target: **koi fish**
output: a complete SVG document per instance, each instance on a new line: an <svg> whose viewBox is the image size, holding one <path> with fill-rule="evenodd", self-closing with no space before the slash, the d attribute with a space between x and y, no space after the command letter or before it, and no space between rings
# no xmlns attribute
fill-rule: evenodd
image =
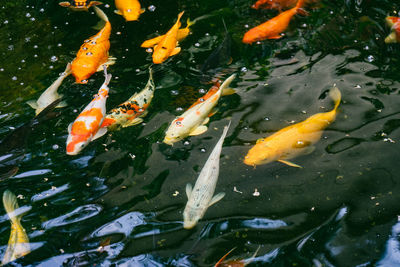
<svg viewBox="0 0 400 267"><path fill-rule="evenodd" d="M60 6L67 7L75 11L88 11L88 10L91 6L100 5L102 4L102 2L96 1L78 0L74 0L70 1L64 1L59 3Z"/></svg>
<svg viewBox="0 0 400 267"><path fill-rule="evenodd" d="M170 125L167 131L163 142L169 145L173 145L173 143L177 142L190 135L199 135L207 131L207 126L205 126L209 120L209 116L211 116L217 111L212 109L216 106L221 95L226 95L234 93L234 90L229 88L228 87L235 77L234 73L227 79L224 82L221 86L217 87L212 87L209 91L204 97L200 98L186 111L182 115L175 118Z"/></svg>
<svg viewBox="0 0 400 267"><path fill-rule="evenodd" d="M396 42L400 43L400 17L387 16L386 19L387 24L390 26L392 31L390 35L385 38L385 43L396 43Z"/></svg>
<svg viewBox="0 0 400 267"><path fill-rule="evenodd" d="M104 67L105 80L103 84L100 88L97 94L94 98L85 108L79 115L74 122L69 125L68 129L69 135L66 144L66 153L69 155L77 155L83 148L87 146L89 142L94 140L102 136L107 132L107 128L101 128L105 115L106 111L106 99L107 99L109 90L108 85L111 79L111 74L107 74L106 67Z"/></svg>
<svg viewBox="0 0 400 267"><path fill-rule="evenodd" d="M52 85L45 90L38 99L37 101L32 100L27 102L28 105L32 107L35 111L36 115L37 115L45 108L56 100L62 98L62 97L63 96L58 94L57 90L63 81L71 72L71 65L72 64L68 63L64 72L60 75L58 79L52 83ZM66 107L66 102L61 102L56 108Z"/></svg>
<svg viewBox="0 0 400 267"><path fill-rule="evenodd" d="M81 84L85 84L88 82L88 78L97 71L103 70L103 65L111 65L115 63L115 58L109 58L108 51L110 47L109 37L111 32L111 25L106 14L102 10L97 7L94 7L97 15L105 22L105 26L95 35L84 41L84 43L81 47L72 63L71 69L77 83Z"/></svg>
<svg viewBox="0 0 400 267"><path fill-rule="evenodd" d="M139 19L140 14L144 13L145 9L141 7L140 2L137 0L115 0L115 4L117 9L115 12L116 14L121 15L125 18L126 21L134 21Z"/></svg>
<svg viewBox="0 0 400 267"><path fill-rule="evenodd" d="M186 38L190 33L190 27L194 24L196 20L192 21L189 20L191 19L187 19L187 26L178 30L176 39L178 43L179 42ZM150 48L155 46L164 38L166 34L164 34L148 40L144 41L141 45L141 47L146 48Z"/></svg>
<svg viewBox="0 0 400 267"><path fill-rule="evenodd" d="M11 231L7 249L2 260L1 265L4 265L26 255L30 253L30 249L29 240L25 230L21 224L21 219L23 214L16 215L14 211L19 208L16 197L13 193L7 190L3 194L3 204L11 223Z"/></svg>
<svg viewBox="0 0 400 267"><path fill-rule="evenodd" d="M225 259L236 247L232 249L223 256L214 266L215 267L243 267L251 263L255 258L260 248L260 246L259 246L256 251L251 258L242 260L232 260L224 261Z"/></svg>
<svg viewBox="0 0 400 267"><path fill-rule="evenodd" d="M178 18L176 22L172 27L164 36L154 47L154 51L152 56L154 65L155 64L160 64L165 61L168 57L178 54L181 50L181 48L177 46L177 34L179 29L181 25L180 20L184 12L183 10L180 14L179 12Z"/></svg>
<svg viewBox="0 0 400 267"><path fill-rule="evenodd" d="M334 108L330 112L318 113L301 122L284 128L266 138L262 138L258 140L255 146L250 149L244 160L244 163L252 166L264 164L275 161L281 162L293 167L302 167L289 161L288 160L297 156L310 153L315 149L313 145L320 139L323 131L327 126L335 120L338 106L339 106L341 99L341 93L337 87L334 87L330 90L329 95L335 104Z"/></svg>
<svg viewBox="0 0 400 267"><path fill-rule="evenodd" d="M225 195L225 193L218 193L217 195L213 196L218 178L219 174L219 160L224 140L230 125L230 121L229 124L224 127L223 133L219 140L215 146L201 171L192 190L191 184L187 184L186 189L188 200L183 213L184 225L184 229L192 229L204 215L206 211L209 207L222 199Z"/></svg>
<svg viewBox="0 0 400 267"><path fill-rule="evenodd" d="M278 39L283 37L279 34L285 31L288 26L291 19L295 14L300 13L306 14L306 12L301 9L303 5L305 0L299 0L294 8L288 10L281 13L277 16L253 28L246 32L243 38L242 42L245 43L250 44L254 42L263 40L268 39Z"/></svg>
<svg viewBox="0 0 400 267"><path fill-rule="evenodd" d="M115 128L119 125L126 127L138 124L144 120L139 117L144 117L147 113L147 109L152 99L154 94L155 86L153 79L153 72L151 68L149 70L149 79L144 89L140 92L136 93L132 96L126 101L110 111L105 118L101 127Z"/></svg>
<svg viewBox="0 0 400 267"><path fill-rule="evenodd" d="M296 0L258 0L256 3L251 6L251 8L256 9L279 9L279 10L295 6L298 1Z"/></svg>

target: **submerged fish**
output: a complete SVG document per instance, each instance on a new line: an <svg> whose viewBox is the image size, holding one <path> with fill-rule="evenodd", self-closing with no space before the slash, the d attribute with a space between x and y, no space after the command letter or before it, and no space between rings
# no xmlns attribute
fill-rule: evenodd
<svg viewBox="0 0 400 267"><path fill-rule="evenodd" d="M31 106L35 111L36 115L37 115L45 108L56 100L62 98L62 95L59 95L57 91L59 87L63 81L71 72L71 65L72 64L68 63L64 72L60 75L58 79L52 83L52 85L45 90L38 99L37 101L32 100L27 102L27 104ZM62 102L56 108L65 107L67 103Z"/></svg>
<svg viewBox="0 0 400 267"><path fill-rule="evenodd" d="M341 99L341 93L337 87L333 87L330 91L329 94L335 104L333 110L323 113L318 113L301 122L282 129L267 138L262 138L258 140L255 146L250 149L244 160L245 164L253 166L269 163L275 161L281 162L293 167L302 167L289 161L288 160L297 156L310 153L314 150L314 144L320 139L324 129L335 120L338 106L339 106Z"/></svg>
<svg viewBox="0 0 400 267"><path fill-rule="evenodd" d="M105 115L106 111L106 99L107 99L109 90L108 85L111 79L111 74L107 74L106 67L104 67L105 80L103 84L100 88L97 94L94 98L85 108L79 115L74 122L69 125L68 130L69 133L66 146L66 153L69 155L76 155L93 140L94 140L102 136L107 132L107 128L101 128Z"/></svg>
<svg viewBox="0 0 400 267"><path fill-rule="evenodd" d="M184 12L183 10L181 13L179 13L177 21L158 43L154 48L153 54L152 56L154 65L155 64L160 64L165 61L168 57L178 54L181 50L181 48L177 46L177 34L181 25L180 20Z"/></svg>
<svg viewBox="0 0 400 267"><path fill-rule="evenodd" d="M144 120L139 117L144 117L147 113L147 109L152 99L154 94L155 86L153 79L153 72L151 68L149 68L149 79L145 87L142 91L131 96L128 100L121 104L116 108L112 109L107 115L103 122L102 127L114 128L118 126L126 127L138 124Z"/></svg>
<svg viewBox="0 0 400 267"><path fill-rule="evenodd" d="M121 15L125 18L126 21L134 21L139 19L140 14L144 13L145 9L141 7L140 2L137 0L115 0L115 5L117 9L115 12L116 14Z"/></svg>
<svg viewBox="0 0 400 267"><path fill-rule="evenodd" d="M229 88L230 83L232 82L235 77L234 74L227 78L221 86L217 87L212 87L209 91L204 97L200 98L186 111L182 115L175 118L170 125L166 133L166 135L163 141L165 143L171 145L176 142L181 140L186 137L190 135L199 135L207 131L207 126L205 126L209 120L209 116L213 115L216 111L212 109L216 106L221 95L225 95L234 93L234 90Z"/></svg>
<svg viewBox="0 0 400 267"><path fill-rule="evenodd" d="M400 43L400 17L387 16L386 19L387 24L391 27L392 32L385 38L385 43L396 43L396 42Z"/></svg>
<svg viewBox="0 0 400 267"><path fill-rule="evenodd" d="M306 12L301 9L303 5L305 0L299 0L294 8L288 10L281 13L277 16L271 19L266 22L255 27L246 32L243 38L242 42L245 43L250 44L254 42L263 40L268 39L278 39L282 37L280 34L285 31L288 26L291 19L294 15L300 12L304 13Z"/></svg>
<svg viewBox="0 0 400 267"><path fill-rule="evenodd" d="M70 1L64 1L59 3L60 6L67 7L75 11L88 11L88 10L91 6L100 5L103 3L98 1L79 0L72 0Z"/></svg>
<svg viewBox="0 0 400 267"><path fill-rule="evenodd" d="M215 267L243 267L249 264L254 260L256 255L257 255L258 251L260 248L260 246L259 246L251 258L247 259L237 260L231 260L225 261L225 259L235 248L232 249L223 256L214 266Z"/></svg>
<svg viewBox="0 0 400 267"><path fill-rule="evenodd" d="M225 193L219 193L213 197L219 174L219 161L223 143L230 125L230 121L229 124L225 127L222 135L212 151L200 173L193 188L190 184L187 184L186 189L188 200L183 213L184 225L185 229L192 229L204 215L206 211L209 207L222 199L225 195Z"/></svg>
<svg viewBox="0 0 400 267"><path fill-rule="evenodd" d="M279 10L295 6L298 1L299 0L258 0L256 3L251 6L254 9L279 9Z"/></svg>
<svg viewBox="0 0 400 267"><path fill-rule="evenodd" d="M11 223L11 231L7 249L2 260L1 265L4 265L16 259L24 256L30 253L30 249L29 240L25 230L22 226L20 221L23 215L22 214L16 215L15 212L19 207L18 205L16 196L7 189L3 194L3 204Z"/></svg>
<svg viewBox="0 0 400 267"><path fill-rule="evenodd" d="M98 16L105 22L105 26L95 35L84 41L84 43L81 47L72 63L71 69L77 83L81 84L85 84L88 82L88 78L97 71L103 70L103 65L110 65L115 63L115 58L109 58L108 51L110 47L109 37L111 32L111 25L105 13L101 9L94 7L95 10Z"/></svg>

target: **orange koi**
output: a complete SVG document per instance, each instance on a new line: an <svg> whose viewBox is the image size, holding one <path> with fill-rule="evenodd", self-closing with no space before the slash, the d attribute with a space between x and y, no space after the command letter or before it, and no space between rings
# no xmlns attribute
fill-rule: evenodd
<svg viewBox="0 0 400 267"><path fill-rule="evenodd" d="M387 16L386 19L387 24L391 27L392 31L390 35L389 36L385 38L385 43L396 43L396 42L400 43L400 17Z"/></svg>
<svg viewBox="0 0 400 267"><path fill-rule="evenodd" d="M258 0L256 3L251 6L254 9L279 9L279 10L295 6L297 2L297 0Z"/></svg>
<svg viewBox="0 0 400 267"><path fill-rule="evenodd" d="M243 38L242 42L245 43L250 44L254 42L263 40L268 39L278 39L283 37L279 34L286 30L292 17L296 14L300 12L305 0L299 0L294 8L288 10L283 12L277 16L271 19L264 23L253 28L246 32ZM302 11L303 15L306 11Z"/></svg>
<svg viewBox="0 0 400 267"><path fill-rule="evenodd" d="M125 18L126 21L134 21L139 19L140 14L144 13L145 9L141 7L140 2L137 0L115 0L115 4L117 9L115 12L116 14L121 15Z"/></svg>
<svg viewBox="0 0 400 267"><path fill-rule="evenodd" d="M237 247L235 247L225 254L214 266L215 267L243 267L247 265L253 261L258 252L260 248L260 246L259 246L256 251L251 258L247 259L239 260L231 260L225 261L225 258Z"/></svg>
<svg viewBox="0 0 400 267"><path fill-rule="evenodd" d="M105 20L105 26L95 35L84 41L84 43L81 47L71 65L72 74L73 74L76 80L76 83L82 84L86 84L88 82L88 78L97 71L101 71L104 64L106 65L110 65L114 63L114 59L108 57L108 51L110 47L109 37L111 32L111 25L106 15L100 8L94 7L97 14L104 22Z"/></svg>
<svg viewBox="0 0 400 267"><path fill-rule="evenodd" d="M68 1L60 2L59 5L64 7L68 7L73 10L76 11L88 11L88 10L91 6L100 5L102 4L102 2L96 1L78 0L71 0L73 1Z"/></svg>
<svg viewBox="0 0 400 267"><path fill-rule="evenodd" d="M101 128L105 115L106 111L106 99L107 99L109 90L108 85L111 79L111 74L107 74L106 66L104 66L105 81L97 93L94 98L85 108L75 120L74 122L69 125L68 129L69 135L67 141L66 151L68 155L77 155L89 142L98 138L105 134L107 132L107 128Z"/></svg>
<svg viewBox="0 0 400 267"><path fill-rule="evenodd" d="M178 18L176 22L172 27L164 36L154 48L153 56L152 56L154 65L155 64L160 64L165 61L168 57L178 54L181 50L181 48L177 46L177 35L180 25L181 27L180 19L185 11L181 11L183 12L179 13Z"/></svg>
<svg viewBox="0 0 400 267"><path fill-rule="evenodd" d="M194 21L190 21L190 19L187 19L187 26L178 30L176 40L177 38L177 42L179 42L186 38L190 33L190 29L189 27L193 25L196 22ZM141 47L146 48L154 47L156 45L165 37L165 34L145 41L141 44Z"/></svg>

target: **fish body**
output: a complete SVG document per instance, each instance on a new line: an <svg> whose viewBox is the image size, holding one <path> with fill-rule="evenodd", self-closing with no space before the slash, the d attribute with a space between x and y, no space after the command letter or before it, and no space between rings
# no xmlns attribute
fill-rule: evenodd
<svg viewBox="0 0 400 267"><path fill-rule="evenodd" d="M279 9L279 10L293 7L295 6L298 0L258 0L256 3L251 6L254 9Z"/></svg>
<svg viewBox="0 0 400 267"><path fill-rule="evenodd" d="M88 78L97 71L102 70L102 65L110 65L114 63L111 59L109 60L108 52L110 47L109 37L111 32L111 25L106 15L100 8L94 7L97 14L104 22L105 20L105 26L95 35L84 41L84 43L81 47L72 63L71 67L72 73L76 79L76 83L82 84L86 84L88 82Z"/></svg>
<svg viewBox="0 0 400 267"><path fill-rule="evenodd" d="M154 95L155 85L153 79L153 73L151 67L149 70L149 79L144 89L140 92L136 93L132 96L126 101L110 111L105 118L101 127L108 127L109 129L114 128L118 126L126 127L141 123L144 120L140 118L146 115L148 107Z"/></svg>
<svg viewBox="0 0 400 267"><path fill-rule="evenodd" d="M59 3L60 6L67 7L75 11L88 11L88 10L91 6L100 5L103 3L98 1L79 0L73 0L71 1L64 1Z"/></svg>
<svg viewBox="0 0 400 267"><path fill-rule="evenodd" d="M4 265L26 255L30 253L30 249L29 240L25 230L21 224L22 214L16 215L14 211L19 208L16 197L13 193L7 190L3 194L3 204L6 211L9 217L11 224L11 232L6 251L2 260L1 265Z"/></svg>
<svg viewBox="0 0 400 267"><path fill-rule="evenodd" d="M44 108L45 108L56 100L62 98L62 95L59 95L57 91L59 87L63 81L71 72L71 65L72 64L68 63L66 68L56 81L53 82L52 85L45 90L38 99L37 101L28 101L28 103L31 107L35 109L35 112L37 116ZM67 104L64 103L60 103L56 108L63 107Z"/></svg>
<svg viewBox="0 0 400 267"><path fill-rule="evenodd" d="M281 13L277 16L253 28L246 32L242 40L243 44L244 43L250 44L257 41L261 41L267 39L278 39L282 37L280 34L285 31L289 24L291 19L301 8L303 6L304 0L299 0L294 8L288 10Z"/></svg>
<svg viewBox="0 0 400 267"><path fill-rule="evenodd" d="M387 24L390 26L392 31L390 35L389 33L389 36L385 38L385 43L400 43L400 17L388 16L386 19Z"/></svg>
<svg viewBox="0 0 400 267"><path fill-rule="evenodd" d="M193 22L188 19L187 22L187 26L178 30L176 39L178 43L179 42L186 38L190 33L190 28L188 28L194 24L194 20ZM141 47L146 48L150 48L156 46L165 36L165 34L145 41L141 44Z"/></svg>
<svg viewBox="0 0 400 267"><path fill-rule="evenodd" d="M178 18L176 22L172 27L164 36L154 48L154 51L152 56L154 65L155 64L160 64L165 61L168 57L175 55L179 53L181 49L180 47L177 47L177 34L179 29L181 25L180 20L184 12L183 10L180 14L179 12Z"/></svg>
<svg viewBox="0 0 400 267"><path fill-rule="evenodd" d="M231 122L225 127L222 135L212 151L197 179L195 185L192 190L191 184L187 184L186 189L188 200L183 213L184 223L184 229L192 229L204 215L207 209L224 197L225 193L220 193L214 196L213 197L219 174L219 161L223 143Z"/></svg>
<svg viewBox="0 0 400 267"><path fill-rule="evenodd" d="M235 248L232 249L223 256L214 266L215 267L243 267L251 263L255 258L255 257L257 254L260 247L260 245L251 258L247 259L237 260L229 260L225 261L225 259Z"/></svg>
<svg viewBox="0 0 400 267"><path fill-rule="evenodd" d="M205 96L201 98L195 103L186 111L182 115L175 118L170 125L166 133L166 135L163 141L165 143L171 145L176 142L181 140L186 137L190 135L198 135L203 133L207 130L207 126L203 125L209 121L209 117L213 110L213 109L217 104L219 99L225 90L230 93L232 89L228 88L230 84L235 77L235 75L231 75L230 77L226 79L222 85L217 89L213 86L211 89Z"/></svg>
<svg viewBox="0 0 400 267"><path fill-rule="evenodd" d="M328 112L316 114L299 123L286 127L268 137L257 140L256 145L251 148L246 156L245 155L244 163L248 165L254 166L269 163L275 161L279 161L293 167L300 167L299 165L289 162L288 160L297 156L310 153L314 150L313 144L314 144L320 139L324 129L335 120L338 106L339 106L341 99L341 94L338 88L334 87L330 91L329 95L335 103L334 109Z"/></svg>
<svg viewBox="0 0 400 267"><path fill-rule="evenodd" d="M140 14L144 13L146 9L141 8L140 2L137 0L115 0L115 4L117 9L115 12L116 14L121 15L125 18L126 21L134 21L139 19Z"/></svg>
<svg viewBox="0 0 400 267"><path fill-rule="evenodd" d="M74 122L70 124L68 130L69 134L67 139L66 148L66 153L69 155L77 155L89 142L98 138L105 134L107 132L107 128L101 128L105 115L106 111L106 99L107 99L109 90L108 85L111 79L111 74L107 74L106 68L104 68L105 76L105 80L103 84L100 88L97 94L94 98L85 108L75 120Z"/></svg>

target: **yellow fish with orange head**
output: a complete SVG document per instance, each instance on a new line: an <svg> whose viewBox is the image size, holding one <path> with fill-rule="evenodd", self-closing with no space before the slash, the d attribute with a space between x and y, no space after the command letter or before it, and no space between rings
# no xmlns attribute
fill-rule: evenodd
<svg viewBox="0 0 400 267"><path fill-rule="evenodd" d="M121 15L125 18L126 21L133 21L138 20L140 15L145 12L145 8L141 8L140 2L137 0L115 0L115 4L117 9L115 12L116 14Z"/></svg>
<svg viewBox="0 0 400 267"><path fill-rule="evenodd" d="M333 110L323 113L318 113L299 123L287 127L266 138L262 138L258 140L255 146L250 149L244 160L245 164L253 166L270 163L270 162L277 161L281 162L293 167L302 167L289 161L288 160L298 156L310 153L314 150L314 144L320 139L324 129L335 120L338 106L339 106L341 99L341 94L338 88L335 86L330 90L329 94L335 104Z"/></svg>
<svg viewBox="0 0 400 267"><path fill-rule="evenodd" d="M165 61L168 57L178 54L181 50L181 48L177 46L177 34L181 25L180 20L184 12L183 10L180 14L179 12L178 18L176 22L172 27L164 36L154 48L154 51L152 56L154 65L155 64L160 64Z"/></svg>

